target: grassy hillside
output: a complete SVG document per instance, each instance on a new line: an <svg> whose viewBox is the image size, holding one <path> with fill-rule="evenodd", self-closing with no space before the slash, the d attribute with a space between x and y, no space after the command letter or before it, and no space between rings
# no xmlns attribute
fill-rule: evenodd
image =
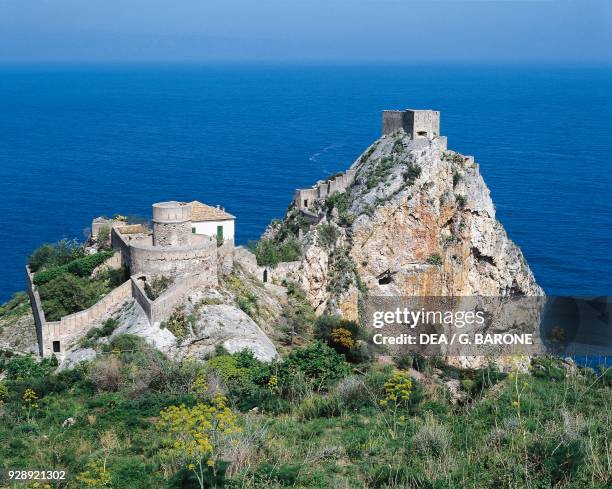
<svg viewBox="0 0 612 489"><path fill-rule="evenodd" d="M206 363L175 362L148 348L136 337L118 336L95 361L70 371L56 373L52 360L39 363L28 357L2 357L0 368L5 378L0 384L0 466L4 468L60 468L68 470L69 480L50 487L177 488L200 487L199 475L204 487L259 488L362 488L608 487L612 484L611 397L610 374L576 368L553 359L538 359L529 374L501 374L493 369L458 371L435 361L401 358L392 365L346 363L342 354L318 341L291 351L282 361L266 366L245 352L231 356L221 351ZM454 404L444 384L449 380L458 380L461 400Z"/></svg>

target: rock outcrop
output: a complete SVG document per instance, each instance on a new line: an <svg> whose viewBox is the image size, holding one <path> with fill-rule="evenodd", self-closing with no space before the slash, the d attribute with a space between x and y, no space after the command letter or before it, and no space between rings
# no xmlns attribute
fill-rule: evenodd
<svg viewBox="0 0 612 489"><path fill-rule="evenodd" d="M402 131L380 138L350 167L356 171L355 181L345 192L311 204L309 211L319 215L320 222L305 227L301 213L295 208L289 210L284 220L270 226L265 235L273 239L291 229L300 228L304 252L301 266L293 278L299 283L318 312L326 311L340 313L347 318L356 319L358 290L367 290L369 294L387 296L534 296L543 295L519 248L509 239L502 225L495 217L495 209L488 189L473 158L442 148L441 139L411 138Z"/></svg>

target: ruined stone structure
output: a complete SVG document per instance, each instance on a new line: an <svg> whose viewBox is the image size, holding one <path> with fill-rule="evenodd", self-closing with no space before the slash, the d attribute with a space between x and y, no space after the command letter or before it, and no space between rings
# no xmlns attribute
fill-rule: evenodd
<svg viewBox="0 0 612 489"><path fill-rule="evenodd" d="M191 234L191 224L192 208L190 204L172 201L153 204L153 233L152 242L153 246L189 246Z"/></svg>
<svg viewBox="0 0 612 489"><path fill-rule="evenodd" d="M296 189L294 197L294 203L300 210L307 211L311 204L317 201L323 201L329 196L336 192L343 192L353 183L356 171L355 169L350 169L343 173L340 173L326 180L320 180L310 188L306 189Z"/></svg>
<svg viewBox="0 0 612 489"><path fill-rule="evenodd" d="M112 291L88 309L63 317L59 321L51 322L46 321L38 292L34 283L32 273L27 269L27 284L37 331L40 356L56 355L63 358L66 347L75 342L95 325L100 324L129 299L133 299L141 306L150 322L157 325L168 318L176 308L195 287L217 287L219 274L229 273L233 266L234 239L218 241L217 237L194 233L192 226L192 204L172 201L153 204L153 233L141 225L127 225L122 221L114 221L98 218L92 222L92 232L98 232L104 225L111 228L111 246L117 253L103 264L105 268L127 267L131 278ZM172 278L174 283L155 300L149 299L144 292L144 282L160 275Z"/></svg>
<svg viewBox="0 0 612 489"><path fill-rule="evenodd" d="M382 117L382 135L388 135L402 129L414 139L418 137L426 137L430 139L440 136L440 112L431 110L419 110L407 109L403 111L393 110L384 110Z"/></svg>

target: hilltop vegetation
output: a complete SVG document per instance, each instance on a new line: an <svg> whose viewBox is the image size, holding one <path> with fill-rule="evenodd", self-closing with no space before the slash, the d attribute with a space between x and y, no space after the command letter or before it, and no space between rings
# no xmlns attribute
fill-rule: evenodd
<svg viewBox="0 0 612 489"><path fill-rule="evenodd" d="M98 359L69 371L56 372L54 360L37 362L28 357L3 358L0 368L6 377L0 384L0 467L64 467L71 480L53 487L160 488L164 487L329 488L347 487L385 488L516 487L609 487L611 470L610 423L610 374L572 367L553 359L540 359L532 365L533 374L502 374L493 369L458 371L437 361L400 357L392 364L347 363L343 354L319 340L290 351L283 360L270 364L259 363L248 351L230 355L221 351L205 363L171 361L136 337L125 335L113 338ZM454 404L442 381L450 379L459 381L462 401ZM321 324L322 335L331 329Z"/></svg>
<svg viewBox="0 0 612 489"><path fill-rule="evenodd" d="M66 315L86 309L96 303L107 293L126 279L125 270L107 270L93 275L94 270L115 254L110 250L102 250L86 255L84 245L76 241L62 240L53 244L45 244L36 249L27 260L30 270L34 272L33 281L38 288L46 320L55 321Z"/></svg>

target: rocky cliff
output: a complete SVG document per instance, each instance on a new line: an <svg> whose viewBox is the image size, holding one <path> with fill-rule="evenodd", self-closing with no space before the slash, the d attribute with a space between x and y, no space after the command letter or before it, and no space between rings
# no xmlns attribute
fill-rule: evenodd
<svg viewBox="0 0 612 489"><path fill-rule="evenodd" d="M265 237L278 241L284 239L289 230L298 229L304 252L301 267L294 277L303 288L318 312L338 312L348 318L356 318L358 290L375 295L435 296L473 296L543 295L521 251L508 237L502 225L495 217L495 209L488 189L473 158L443 149L441 139L411 138L402 131L380 138L362 154L350 168L357 170L354 182L345 192L334 194L326 200L310 203L308 215L318 214L318 222L307 222L304 214L294 207L290 208L284 219L271 225L265 233Z"/></svg>

